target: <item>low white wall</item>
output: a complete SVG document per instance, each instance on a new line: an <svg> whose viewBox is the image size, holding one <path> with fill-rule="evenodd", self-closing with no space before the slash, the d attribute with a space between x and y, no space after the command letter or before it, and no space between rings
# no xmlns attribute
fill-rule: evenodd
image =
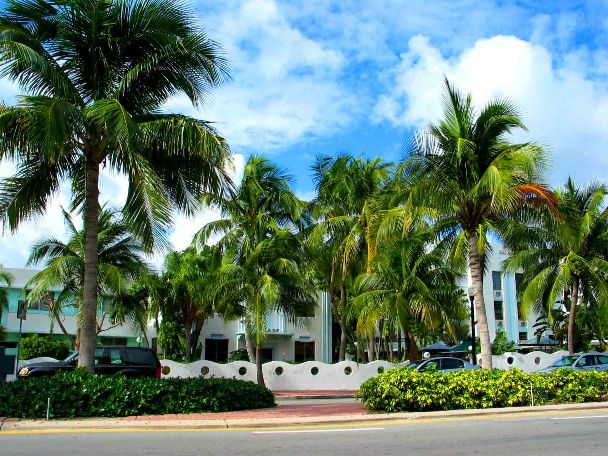
<svg viewBox="0 0 608 456"><path fill-rule="evenodd" d="M384 361L377 361L367 364L358 364L352 361L345 361L335 364L327 364L315 361L311 361L299 364L292 364L279 361L273 361L263 364L262 368L266 385L269 389L277 391L284 390L357 390L364 381L387 369L404 366L406 363L397 365ZM233 378L256 382L256 365L246 361L239 361L226 364L218 364L210 361L202 360L187 364L162 359L163 371L162 378L183 377L194 377L199 376Z"/></svg>
<svg viewBox="0 0 608 456"><path fill-rule="evenodd" d="M509 352L498 356L493 356L493 367L499 369L507 370L515 368L519 368L525 372L535 372L549 366L562 357L569 355L568 351L563 350L553 353L547 353L539 351L530 352L529 354L514 353Z"/></svg>

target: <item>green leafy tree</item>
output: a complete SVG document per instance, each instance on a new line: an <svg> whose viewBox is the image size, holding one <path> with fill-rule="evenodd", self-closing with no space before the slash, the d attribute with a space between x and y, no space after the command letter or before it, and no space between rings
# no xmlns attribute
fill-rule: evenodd
<svg viewBox="0 0 608 456"><path fill-rule="evenodd" d="M466 298L456 282L457 272L446 264L446 253L442 246L432 246L436 234L428 227L412 228L407 235L391 241L382 242L372 272L363 274L357 278L357 295L353 300L354 311L358 318L358 325L375 328L376 322L383 321L390 326L399 328L409 342L409 351L412 359L418 359L419 355L416 342L417 337L438 333L444 330L454 338L460 336L460 322L467 319Z"/></svg>
<svg viewBox="0 0 608 456"><path fill-rule="evenodd" d="M172 252L165 258L164 271L158 280L154 281L149 290L150 302L150 309L153 315L159 315L162 319L158 326L159 332L159 343L163 349L165 356L171 358L178 357L188 362L200 359L199 338L205 322L217 310L212 299L210 289L213 285L217 269L220 263L219 250L205 246L199 254L193 246L181 252Z"/></svg>
<svg viewBox="0 0 608 456"><path fill-rule="evenodd" d="M230 159L228 145L207 122L187 116L167 113L162 109L170 97L183 94L197 107L201 105L210 89L227 78L227 65L218 45L203 33L189 9L172 0L9 0L0 14L0 75L18 83L23 91L16 106L0 106L0 160L13 160L17 165L16 175L0 182L0 208L2 221L14 230L25 220L44 212L47 202L65 180L72 183L72 209L83 210L86 230L80 366L93 371L98 284L98 250L99 178L101 166L126 176L129 183L125 212L127 219L148 247L155 241L162 246L168 245L166 233L171 224L173 207L191 213L202 190L221 194L229 185L226 166Z"/></svg>
<svg viewBox="0 0 608 456"><path fill-rule="evenodd" d="M607 186L595 184L580 188L569 178L563 189L556 190L555 194L558 202L559 217L549 211L539 215L532 223L524 224L510 223L505 231L505 242L514 253L505 263L507 269L524 271L523 278L522 312L527 315L533 310L550 318L554 316L552 311L558 301L569 304L568 329L568 349L572 355L575 350L575 335L577 312L582 311L593 313L599 325L605 327L608 305L608 229Z"/></svg>
<svg viewBox="0 0 608 456"><path fill-rule="evenodd" d="M9 306L8 299L7 289L3 287L4 288L0 288L0 321L1 323L4 311L8 311ZM2 266L0 264L0 284L4 284L6 287L10 287L13 279L12 275L7 272L3 270ZM6 337L6 331L4 327L0 324L0 340L4 340Z"/></svg>
<svg viewBox="0 0 608 456"><path fill-rule="evenodd" d="M316 302L315 297L304 269L303 249L300 237L297 233L305 222L305 204L296 197L289 185L290 177L282 170L265 158L252 155L245 164L243 180L232 198L219 198L210 194L205 201L220 208L223 218L206 224L196 235L193 242L202 248L212 236L221 236L218 245L225 254L214 285L214 296L226 318L242 318L245 323L245 339L250 362L256 362L258 383L263 384L261 347L266 335L266 318L271 312L282 311L289 318L294 319L297 313L305 311Z"/></svg>
<svg viewBox="0 0 608 456"><path fill-rule="evenodd" d="M129 321L139 330L144 331L146 324L146 309L142 302L124 300L132 283L148 271L143 257L144 249L142 242L130 231L130 226L116 210L103 208L99 216L98 227L97 258L99 274L98 287L96 294L99 298L96 307L95 335ZM85 263L86 237L85 227L78 229L69 214L64 210L64 220L68 236L67 243L53 237L42 238L34 244L25 266L33 266L44 262L44 269L33 276L24 288L29 291L27 297L28 304L43 300L49 305L50 317L55 318L66 336L70 337L60 318L62 311L68 306L75 306L81 319L84 312ZM53 290L60 290L56 298Z"/></svg>
<svg viewBox="0 0 608 456"><path fill-rule="evenodd" d="M317 157L313 169L313 178L316 185L317 197L312 201L313 211L317 218L316 226L311 230L308 239L311 249L318 252L325 250L326 265L322 267L326 277L323 281L330 296L333 311L340 325L341 332L339 360L345 360L347 340L349 308L348 289L355 276L363 269L370 272L377 250L376 236L379 222L381 196L391 175L393 164L383 162L379 159L367 160L346 155L342 155L335 157L323 156ZM365 327L365 336L369 339L370 357L375 358L374 345L375 327Z"/></svg>
<svg viewBox="0 0 608 456"><path fill-rule="evenodd" d="M551 193L541 182L547 161L545 153L541 147L532 143L512 144L507 137L515 129L526 129L513 105L505 100L492 100L478 113L473 109L471 95L463 96L446 80L443 119L435 124L431 124L412 141L410 155L404 164L414 186L411 193L412 205L421 209L434 220L437 231L452 244L452 259L467 255L470 271L481 345L482 363L484 368L491 369L492 363L490 341L483 290L484 253L488 247L485 237L495 224L514 213L521 205L553 201Z"/></svg>

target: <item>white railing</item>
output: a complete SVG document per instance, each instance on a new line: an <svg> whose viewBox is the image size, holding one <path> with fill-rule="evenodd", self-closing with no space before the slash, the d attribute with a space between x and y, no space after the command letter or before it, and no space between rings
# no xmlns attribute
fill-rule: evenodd
<svg viewBox="0 0 608 456"><path fill-rule="evenodd" d="M273 312L266 317L266 322L267 334L287 334L287 320L283 312L279 311L280 312ZM237 334L244 334L245 330L245 320L239 320L237 327Z"/></svg>

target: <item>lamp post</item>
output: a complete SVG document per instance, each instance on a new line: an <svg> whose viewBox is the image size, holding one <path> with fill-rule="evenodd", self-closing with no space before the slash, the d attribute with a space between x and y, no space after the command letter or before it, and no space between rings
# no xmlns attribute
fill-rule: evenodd
<svg viewBox="0 0 608 456"><path fill-rule="evenodd" d="M475 332L474 303L474 291L471 286L468 291L470 302L471 329L471 360L472 364L477 365L476 352L476 336Z"/></svg>

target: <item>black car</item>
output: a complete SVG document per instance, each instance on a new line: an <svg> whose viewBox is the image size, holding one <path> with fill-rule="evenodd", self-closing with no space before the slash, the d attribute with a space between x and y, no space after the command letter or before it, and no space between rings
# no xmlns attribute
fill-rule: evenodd
<svg viewBox="0 0 608 456"><path fill-rule="evenodd" d="M161 378L161 365L154 351L148 348L125 346L104 346L95 348L95 373L108 375L119 374L131 377L152 377ZM77 366L78 352L75 352L62 361L50 362L29 363L19 368L18 378L25 378L50 375L62 370L72 370Z"/></svg>

